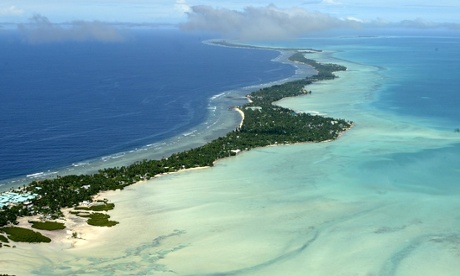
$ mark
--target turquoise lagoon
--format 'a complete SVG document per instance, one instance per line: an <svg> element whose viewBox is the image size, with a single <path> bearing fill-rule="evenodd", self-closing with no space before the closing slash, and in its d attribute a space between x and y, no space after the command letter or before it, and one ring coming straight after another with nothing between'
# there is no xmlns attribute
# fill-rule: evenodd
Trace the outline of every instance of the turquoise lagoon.
<svg viewBox="0 0 460 276"><path fill-rule="evenodd" d="M43 261L29 267L36 274L66 274L205 275L458 275L460 271L460 134L454 131L460 124L459 109L455 108L460 102L454 83L459 78L459 38L441 38L438 45L431 38L382 37L376 38L320 39L299 40L294 43L299 47L324 49L323 53L309 54L312 59L346 65L348 69L335 80L310 85L311 95L281 100L278 104L303 112L317 112L354 121L354 127L335 142L269 147L254 150L220 161L212 168L169 175L135 185L122 192L109 194L117 206L112 214L113 219L120 221L120 225L106 231L100 242L92 246L43 253L45 249L33 249L44 254ZM37 254L24 251L24 256Z"/></svg>

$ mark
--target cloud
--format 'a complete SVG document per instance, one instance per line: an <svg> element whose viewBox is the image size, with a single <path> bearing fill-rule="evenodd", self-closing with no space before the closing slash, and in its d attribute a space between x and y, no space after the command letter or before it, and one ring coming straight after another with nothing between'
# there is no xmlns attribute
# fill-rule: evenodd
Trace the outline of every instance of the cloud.
<svg viewBox="0 0 460 276"><path fill-rule="evenodd" d="M364 20L361 19L356 17L350 16L346 17L347 20L353 21L361 23L364 23Z"/></svg>
<svg viewBox="0 0 460 276"><path fill-rule="evenodd" d="M24 12L23 10L16 7L17 6L11 5L13 6L5 7L0 7L0 16L20 16L25 13Z"/></svg>
<svg viewBox="0 0 460 276"><path fill-rule="evenodd" d="M414 20L405 20L398 22L390 22L382 19L378 19L368 22L364 25L372 29L372 27L377 28L393 28L416 29L447 29L456 31L460 30L460 24L456 23L438 22L434 22L419 18Z"/></svg>
<svg viewBox="0 0 460 276"><path fill-rule="evenodd" d="M46 17L39 15L34 15L30 20L30 24L21 24L17 27L27 41L34 44L39 43L61 42L68 41L89 41L112 42L120 42L124 40L123 36L119 33L117 29L107 24L97 21L90 22L86 21L74 21L66 25L56 24L52 23Z"/></svg>
<svg viewBox="0 0 460 276"><path fill-rule="evenodd" d="M192 6L188 16L188 21L180 26L182 29L187 30L209 31L221 34L230 38L245 40L257 40L280 39L293 38L313 32L321 31L336 28L354 28L361 24L355 20L340 19L324 13L316 12L311 12L300 8L284 9L280 9L273 5L263 7L247 7L242 11L238 11L227 9L219 9L208 6Z"/></svg>
<svg viewBox="0 0 460 276"><path fill-rule="evenodd" d="M372 30L377 33L386 29L447 29L456 31L460 30L460 24L454 23L442 23L429 21L420 19L412 20L405 20L397 22L392 22L378 18L374 20L365 20L352 16L340 18L325 13L317 12L312 12L301 8L281 9L273 5L262 7L247 7L242 10L234 10L201 5L202 6L192 6L190 10L187 14L188 17L186 22L180 25L183 30L204 31L216 33L228 38L250 41L263 40L271 40L295 38L321 32L338 29L342 32L346 30L355 31ZM335 3L338 1L324 0L321 2Z"/></svg>
<svg viewBox="0 0 460 276"><path fill-rule="evenodd" d="M176 10L180 12L185 13L190 12L191 10L190 6L187 4L185 0L176 0L175 7Z"/></svg>

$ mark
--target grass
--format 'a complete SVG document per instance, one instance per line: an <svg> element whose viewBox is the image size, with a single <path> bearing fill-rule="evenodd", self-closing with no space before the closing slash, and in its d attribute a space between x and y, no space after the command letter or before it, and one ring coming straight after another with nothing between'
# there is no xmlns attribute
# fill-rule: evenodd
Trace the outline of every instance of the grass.
<svg viewBox="0 0 460 276"><path fill-rule="evenodd" d="M3 232L7 233L9 239L16 242L43 243L41 242L47 243L51 242L51 239L45 236L38 232L36 232L32 230L23 228L10 226L11 227L6 227L2 228Z"/></svg>
<svg viewBox="0 0 460 276"><path fill-rule="evenodd" d="M87 222L90 225L95 226L106 227L110 227L114 226L120 222L118 222L109 220L110 216L106 214L98 213L93 213L89 215L89 218Z"/></svg>
<svg viewBox="0 0 460 276"><path fill-rule="evenodd" d="M43 222L34 221L30 223L32 223L32 227L36 229L52 231L56 230L60 230L65 229L65 225L63 223L57 222L53 222L49 221Z"/></svg>

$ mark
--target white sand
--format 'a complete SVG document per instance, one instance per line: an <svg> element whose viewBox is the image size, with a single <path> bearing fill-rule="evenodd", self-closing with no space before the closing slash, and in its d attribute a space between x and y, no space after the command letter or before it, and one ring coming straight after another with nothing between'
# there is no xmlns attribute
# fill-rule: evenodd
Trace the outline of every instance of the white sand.
<svg viewBox="0 0 460 276"><path fill-rule="evenodd" d="M234 110L235 110L240 114L242 119L241 120L240 125L239 123L239 127L240 129L243 125L245 116L244 112L240 109L238 108L234 108Z"/></svg>
<svg viewBox="0 0 460 276"><path fill-rule="evenodd" d="M22 244L14 249L0 249L0 266L5 273L24 275L32 273L46 275L99 275L103 273L113 275L197 275L216 274L259 275L458 275L460 271L460 239L458 233L460 221L456 212L460 207L458 181L458 157L441 150L460 142L459 135L429 129L409 118L402 118L368 109L364 104L373 96L368 92L374 80L366 74L372 74L373 68L347 64L356 79L344 76L332 83L316 83L312 88L315 92L307 97L285 100L280 103L296 110L316 110L355 121L355 127L336 142L274 147L253 150L218 162L214 168L172 174L130 186L123 191L109 192L102 195L116 204L116 208L109 212L112 219L121 222L118 226L96 230L80 229L85 240L70 248L63 242L56 241L49 245L34 245ZM348 91L338 91L337 87L346 87Z"/></svg>
<svg viewBox="0 0 460 276"><path fill-rule="evenodd" d="M347 179L355 168L339 166L350 156L338 154L336 142L260 149L221 161L214 168L173 174L131 186L121 192L109 192L102 195L117 204L115 210L108 212L121 224L92 236L87 236L87 242L78 244L73 249L63 249L56 243L50 245L22 245L17 248L0 251L2 260L9 260L6 272L21 274L39 268L43 275L62 274L69 270L79 274L94 274L109 271L119 274L151 275L202 274L236 271L240 274L255 275L306 275L391 275L398 269L405 275L425 275L419 272L441 272L446 276L451 271L459 271L456 249L460 242L455 233L459 222L451 219L451 210L460 207L456 195L438 195L386 184L382 176L351 181ZM433 266L426 263L434 259L430 252L435 252L439 259ZM345 135L340 143L351 143L350 135ZM366 185L358 182L366 180L376 185ZM324 157L324 149L333 151ZM333 175L333 170L338 170L341 174Z"/></svg>

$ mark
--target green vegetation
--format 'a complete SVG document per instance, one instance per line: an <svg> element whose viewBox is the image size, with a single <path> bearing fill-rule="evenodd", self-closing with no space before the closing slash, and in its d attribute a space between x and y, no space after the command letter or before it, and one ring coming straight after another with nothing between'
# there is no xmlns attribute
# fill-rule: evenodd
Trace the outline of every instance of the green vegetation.
<svg viewBox="0 0 460 276"><path fill-rule="evenodd" d="M113 210L115 206L115 204L111 203L105 203L107 204L95 205L90 207L89 209L93 211L106 211Z"/></svg>
<svg viewBox="0 0 460 276"><path fill-rule="evenodd" d="M93 213L89 215L89 218L87 222L90 225L104 227L110 227L114 226L120 222L118 222L109 220L110 216L106 214L98 213Z"/></svg>
<svg viewBox="0 0 460 276"><path fill-rule="evenodd" d="M304 63L309 65L316 69L318 72L317 74L306 79L312 80L310 81L325 80L329 80L338 77L334 75L333 72L338 71L345 71L347 68L344 66L339 65L335 64L325 64L319 63L314 60L310 59L307 59L303 53L299 52L297 52L289 58L290 61Z"/></svg>
<svg viewBox="0 0 460 276"><path fill-rule="evenodd" d="M32 223L32 227L36 229L52 231L56 230L60 230L65 229L65 225L63 223L57 222L48 221L42 222L34 221L30 223Z"/></svg>
<svg viewBox="0 0 460 276"><path fill-rule="evenodd" d="M51 239L45 236L38 232L28 229L17 227L12 226L8 227L5 227L1 229L6 233L7 233L9 239L16 242L42 243L47 243L51 242Z"/></svg>
<svg viewBox="0 0 460 276"><path fill-rule="evenodd" d="M92 213L88 212L80 212L76 211L78 212L69 212L72 214L79 216L79 217L88 218L87 223L90 225L104 227L110 227L114 226L119 223L118 222L109 220L110 216L106 214L95 212ZM90 207L85 209L90 210ZM92 206L95 207L97 206ZM80 209L82 208L77 208Z"/></svg>
<svg viewBox="0 0 460 276"><path fill-rule="evenodd" d="M76 207L73 209L78 210L82 210L99 211L106 211L113 210L115 206L115 204L111 203L106 203L102 204L94 205L90 207Z"/></svg>
<svg viewBox="0 0 460 276"><path fill-rule="evenodd" d="M7 243L9 242L8 238L2 235L0 235L0 242Z"/></svg>
<svg viewBox="0 0 460 276"><path fill-rule="evenodd" d="M88 213L86 212L72 211L69 212L69 213L74 215L78 215L77 216L82 213Z"/></svg>
<svg viewBox="0 0 460 276"><path fill-rule="evenodd" d="M219 41L215 40L217 41L213 41L210 43L217 45L229 47L236 47L254 49L260 49L265 50L269 49L272 50L293 51L299 51L299 49L297 48L280 47L276 47L270 46L272 47L263 46L259 46L249 45L238 43L228 42L230 41L222 40ZM306 49L305 48L301 51L304 52L311 52L309 53L316 52L322 52L322 50L319 50L310 48Z"/></svg>
<svg viewBox="0 0 460 276"><path fill-rule="evenodd" d="M28 212L23 210L26 210L20 205L16 205L18 206L13 206L9 208L5 206L3 208L1 212L0 213L0 227L9 224L7 223L12 223L12 224L16 223L18 215L19 216L24 216L28 215Z"/></svg>
<svg viewBox="0 0 460 276"><path fill-rule="evenodd" d="M70 213L80 217L84 217L85 218L90 217L90 214L92 213L86 212L70 212Z"/></svg>
<svg viewBox="0 0 460 276"><path fill-rule="evenodd" d="M322 64L312 60L306 59L302 53L297 53L289 58L293 61L306 63L312 66L317 70L318 74L304 79L264 88L254 92L246 96L253 102L237 107L245 113L244 124L225 136L214 140L203 146L173 154L167 158L159 160L143 160L128 166L103 169L93 175L71 175L38 181L33 181L23 191L38 194L36 198L31 200L33 207L29 208L20 204L9 208L5 207L0 212L0 227L10 223L15 224L18 216L25 216L35 214L47 215L52 218L56 218L62 215L61 208L74 207L85 201L92 202L92 197L102 191L122 189L127 186L142 180L149 179L157 175L194 167L213 166L216 160L235 155L239 152L270 145L289 144L304 142L318 142L336 139L340 134L350 128L353 123L340 119L336 119L301 113L273 104L283 98L309 94L305 87L316 81L336 78L333 72L347 69L343 66L332 64ZM88 223L97 226L113 226L119 222L110 221L108 215L99 213L85 214L78 212L71 212L83 217L89 217ZM115 205L106 203L86 208L77 207L76 210L99 211L105 211L113 209Z"/></svg>

